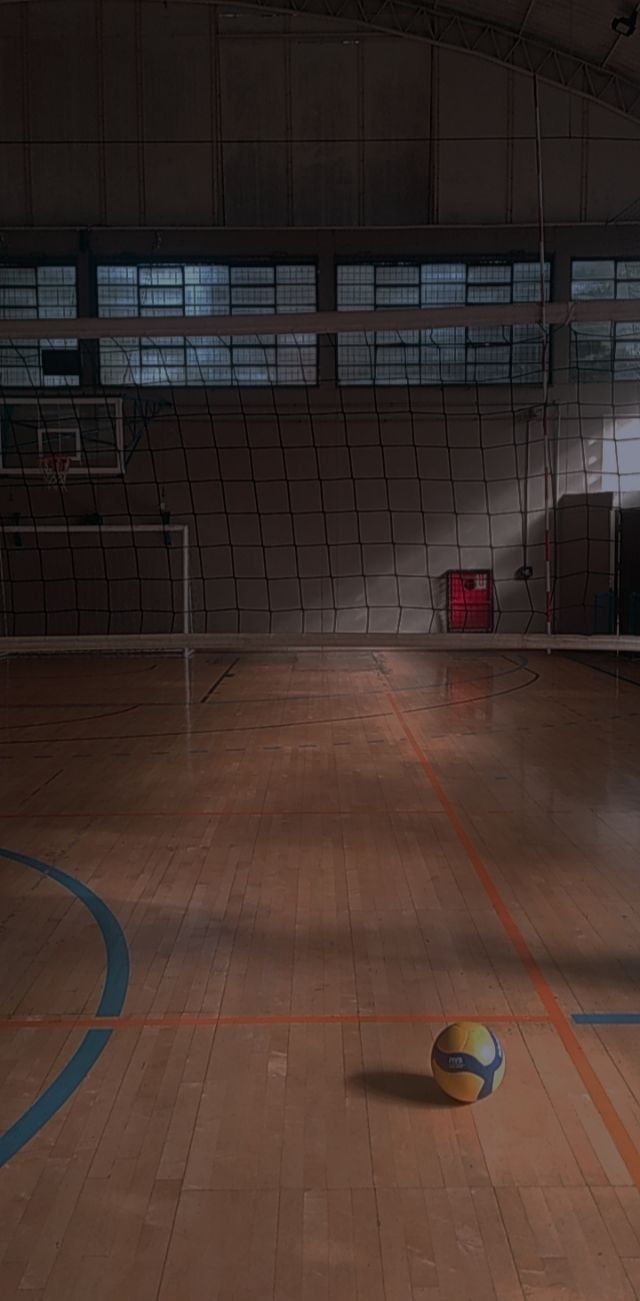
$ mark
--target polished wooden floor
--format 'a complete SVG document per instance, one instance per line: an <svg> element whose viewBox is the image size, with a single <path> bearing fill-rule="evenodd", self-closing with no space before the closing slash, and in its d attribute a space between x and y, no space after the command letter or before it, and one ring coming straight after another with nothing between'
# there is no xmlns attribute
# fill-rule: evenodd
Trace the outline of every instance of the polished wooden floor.
<svg viewBox="0 0 640 1301"><path fill-rule="evenodd" d="M565 1301L626 1301L640 1295L640 666L612 659L354 650L191 657L40 657L3 661L1 844L10 856L0 859L0 1136L25 1116L33 1131L0 1170L0 1298L4 1301ZM27 860L51 865L102 899L125 933L131 964L126 1002L100 1055L64 1104L37 1130L34 1107L95 1029L105 975L105 947L98 923L83 901ZM469 1109L448 1104L429 1078L430 1045L443 1021L485 1018L506 1044L507 1076L498 1095ZM580 1024L575 1016L628 1014L627 1023Z"/></svg>

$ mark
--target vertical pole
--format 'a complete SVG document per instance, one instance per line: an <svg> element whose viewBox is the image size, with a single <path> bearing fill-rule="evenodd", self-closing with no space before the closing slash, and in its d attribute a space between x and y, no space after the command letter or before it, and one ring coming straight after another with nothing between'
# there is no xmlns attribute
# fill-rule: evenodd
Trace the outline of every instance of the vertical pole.
<svg viewBox="0 0 640 1301"><path fill-rule="evenodd" d="M555 444L550 461L551 519L551 538L550 538L552 566L549 582L551 589L550 597L551 609L551 616L553 621L553 603L555 596L553 589L553 576L559 576L559 546L558 531L556 514L560 493L559 485L561 469L561 448L563 411L562 404L554 402L555 418Z"/></svg>
<svg viewBox="0 0 640 1301"><path fill-rule="evenodd" d="M620 581L622 542L622 508L620 492L618 492L617 505L614 514L613 534L614 538L613 545L613 567L614 575L613 582L615 625L615 635L618 640L621 634L620 619L620 608L621 604ZM616 654L620 654L619 644L616 648Z"/></svg>
<svg viewBox="0 0 640 1301"><path fill-rule="evenodd" d="M536 155L538 190L539 251L540 269L540 296L541 324L543 332L543 365L542 386L543 390L542 417L544 467L545 558L545 633L550 640L553 629L553 605L551 551L551 479L549 449L549 367L550 353L546 303L546 279L545 218L540 103L538 77L534 75L533 81L536 139ZM546 652L551 653L550 643Z"/></svg>
<svg viewBox="0 0 640 1301"><path fill-rule="evenodd" d="M545 405L543 413L544 482L544 498L545 520L544 540L545 554L545 629L547 636L551 637L553 629L552 555L551 526L551 478L549 448L549 419L548 406Z"/></svg>
<svg viewBox="0 0 640 1301"><path fill-rule="evenodd" d="M185 523L183 530L182 567L183 597L183 634L187 637L191 630L190 609L190 592L189 549L189 527ZM188 653L188 647L185 647L185 653Z"/></svg>
<svg viewBox="0 0 640 1301"><path fill-rule="evenodd" d="M2 633L3 637L7 638L9 634L8 621L8 613L4 560L3 552L6 544L6 534L3 532L0 538L0 601L2 617Z"/></svg>
<svg viewBox="0 0 640 1301"><path fill-rule="evenodd" d="M185 524L182 530L182 571L183 593L183 632L186 638L191 630L190 576L189 537L189 526ZM187 755L187 765L191 766L191 661L192 651L186 643L183 654L184 676L185 739Z"/></svg>

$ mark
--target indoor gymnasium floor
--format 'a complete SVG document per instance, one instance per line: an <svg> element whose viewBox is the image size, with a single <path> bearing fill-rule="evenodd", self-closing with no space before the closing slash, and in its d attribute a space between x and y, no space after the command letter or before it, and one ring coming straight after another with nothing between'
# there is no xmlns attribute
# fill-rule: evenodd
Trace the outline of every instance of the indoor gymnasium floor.
<svg viewBox="0 0 640 1301"><path fill-rule="evenodd" d="M0 1295L4 1301L610 1301L640 1297L640 673L632 662L539 655L356 650L224 655L14 658L4 661L0 926ZM430 1044L443 1023L471 1017L486 1020L506 1045L507 1075L497 1095L469 1108L449 1103L430 1080Z"/></svg>

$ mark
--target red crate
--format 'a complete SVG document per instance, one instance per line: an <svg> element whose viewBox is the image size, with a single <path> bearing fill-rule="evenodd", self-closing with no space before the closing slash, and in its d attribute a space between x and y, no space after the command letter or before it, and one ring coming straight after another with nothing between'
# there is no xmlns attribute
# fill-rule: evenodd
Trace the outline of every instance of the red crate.
<svg viewBox="0 0 640 1301"><path fill-rule="evenodd" d="M485 570L462 570L448 572L448 630L452 632L469 631L491 632L493 628L493 581L491 571Z"/></svg>

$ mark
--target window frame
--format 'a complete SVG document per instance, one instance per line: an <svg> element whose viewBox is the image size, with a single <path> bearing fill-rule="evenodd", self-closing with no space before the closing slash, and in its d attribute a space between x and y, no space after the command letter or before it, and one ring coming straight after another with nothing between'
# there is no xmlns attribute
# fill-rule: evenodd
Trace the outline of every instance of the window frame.
<svg viewBox="0 0 640 1301"><path fill-rule="evenodd" d="M316 313L318 309L318 258L313 256L270 257L194 255L186 256L100 256L93 258L93 290L95 295L96 315L102 321L109 321L109 316L101 315L99 299L99 271L101 267L126 267L139 269L136 283L137 299L137 318L145 313L141 312L139 270L145 267L174 267L179 268L207 266L263 270L273 270L275 276L279 268L302 267L312 269ZM182 349L184 379L120 380L103 378L101 349L98 344L96 366L98 384L108 390L139 388L148 391L170 388L187 389L208 388L222 392L246 389L254 391L274 388L297 391L317 387L319 383L319 339L317 331L312 335L314 341L302 346L313 350L314 380L301 381L260 379L255 381L235 380L217 382L211 378L192 379L188 377L189 366L186 352L187 336L181 336L178 329L172 340L181 340L174 345ZM197 320L198 312L176 315L177 324L181 319ZM276 351L275 365L278 366L278 336L264 336L274 340ZM151 321L156 316L171 314L170 309L167 314L158 309L148 316ZM246 312L238 311L229 313L240 316L250 314L257 309L249 307ZM190 336L199 339L214 338L218 336ZM243 336L238 336L238 346L243 346ZM183 307L185 283L182 277ZM234 364L231 358L230 368L233 373Z"/></svg>
<svg viewBox="0 0 640 1301"><path fill-rule="evenodd" d="M570 358L571 377L575 382L592 383L640 383L640 294L637 299L638 305L638 322L611 321L605 318L601 321L572 322L571 329ZM571 257L570 274L570 293L572 302L636 301L635 295L622 295L617 292L619 284L640 284L640 276L624 278L619 275L618 268L621 263L637 262L640 269L640 258L626 255L591 256ZM574 287L577 280L590 280L587 276L576 277L574 270L577 264L589 264L593 266L607 263L613 264L614 299L599 299L597 295L575 297ZM593 361L581 362L578 345L581 339L586 340L590 337L608 345L608 360L599 365ZM636 374L620 374L617 367L617 344L634 341L638 346L638 353L635 365ZM601 278L611 280L611 276Z"/></svg>
<svg viewBox="0 0 640 1301"><path fill-rule="evenodd" d="M385 331L371 331L374 336L372 345L376 351L369 377L365 379L342 378L339 342L336 351L336 382L339 387L399 387L403 386L432 388L440 386L465 388L474 387L539 387L543 381L543 365L545 358L544 340L540 339L541 349L540 368L535 377L521 379L513 376L513 349L518 340L511 337L508 342L487 343L487 347L503 347L509 349L509 375L506 379L468 377L462 378L425 378L425 369L428 364L423 358L423 352L430 344L429 336L438 329L464 332L464 338L443 343L444 347L464 351L465 357L452 364L464 366L468 376L469 367L478 367L478 357L473 355L478 346L469 336L469 332L491 327L460 326L456 327L432 327L428 330L406 331L415 337L411 342L397 344L399 353L406 347L415 347L419 352L419 378L380 379L376 378L377 368L378 335ZM526 265L539 268L539 258L519 252L506 255L437 255L339 257L335 265L336 310L344 312L359 310L357 304L339 306L340 268L364 266L374 269L374 310L402 310L419 304L378 305L375 301L376 288L375 273L381 267L416 267L417 285L422 306L424 280L422 268L439 266L464 267L468 270L464 282L465 302L441 302L442 306L473 306L481 304L469 302L469 267L507 267L512 270L508 282L510 294L505 306L518 301L531 302L536 299L513 299L514 280L513 267ZM547 303L552 301L554 268L552 256L546 258ZM552 377L552 337L547 331L547 364L549 382ZM526 326L510 326L509 331L533 329ZM520 343L533 342L523 336Z"/></svg>
<svg viewBox="0 0 640 1301"><path fill-rule="evenodd" d="M77 395L82 386L81 376L44 376L42 357L43 350L78 351L80 341L76 338L57 339L50 337L46 339L0 339L0 390L9 393L42 392L53 396L63 394L66 390ZM30 317L23 315L14 318L3 314L5 310L0 302L0 318L4 321L14 319L18 321L28 319L44 322L49 318L40 314L38 298L38 272L42 269L64 269L74 271L73 285L75 292L75 314L62 319L79 320L80 278L77 260L74 256L0 257L0 272L7 270L33 270L36 276L36 314ZM10 366L10 360L5 361L5 354L10 357L10 347L24 343L25 347L37 352L38 380L31 378L32 362L21 363L26 377L23 382L2 382L3 369ZM22 311L28 311L29 307L25 302ZM7 286L0 284L0 291Z"/></svg>

